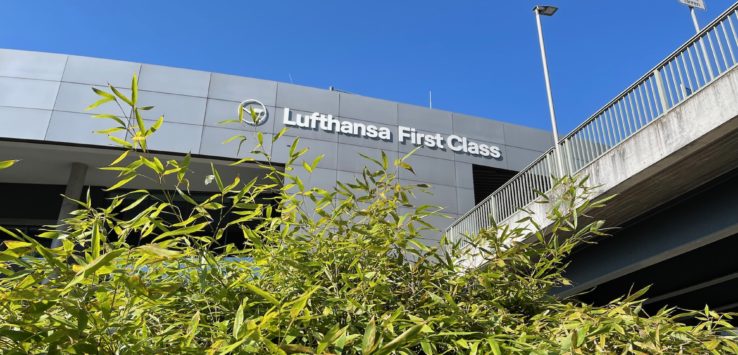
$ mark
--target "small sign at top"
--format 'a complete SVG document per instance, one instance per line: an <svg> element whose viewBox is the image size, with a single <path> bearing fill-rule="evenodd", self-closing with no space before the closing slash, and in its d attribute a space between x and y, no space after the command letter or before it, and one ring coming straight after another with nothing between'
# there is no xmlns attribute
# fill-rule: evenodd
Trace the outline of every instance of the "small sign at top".
<svg viewBox="0 0 738 355"><path fill-rule="evenodd" d="M705 11L705 7L704 0L679 0L679 2L693 8L698 8Z"/></svg>

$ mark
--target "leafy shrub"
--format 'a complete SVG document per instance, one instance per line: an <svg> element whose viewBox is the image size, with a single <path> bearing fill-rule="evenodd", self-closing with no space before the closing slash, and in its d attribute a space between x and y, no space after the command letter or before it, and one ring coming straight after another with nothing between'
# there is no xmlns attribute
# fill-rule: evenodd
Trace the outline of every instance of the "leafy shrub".
<svg viewBox="0 0 738 355"><path fill-rule="evenodd" d="M240 160L233 165L252 164L263 168L264 179L223 181L214 167L210 178L219 191L197 202L188 189L189 157L163 162L147 150L146 139L162 125L163 117L147 128L142 117L148 107L138 107L136 77L130 99L111 86L110 91L94 90L102 98L91 107L111 102L132 107L133 116L97 115L118 125L102 132L126 150L105 169L119 172L119 182L109 189L116 190L136 179L154 179L172 194L157 195L142 189L118 195L101 207L94 207L88 198L79 202L79 209L63 224L34 237L0 227L10 238L0 256L2 277L0 281L0 347L7 353L363 353L367 354L460 353L721 353L738 351L733 338L721 335L730 328L729 317L709 310L677 314L670 308L646 316L638 293L619 298L601 308L549 296L552 288L569 283L561 274L571 249L602 233L602 221L586 221L586 212L603 204L587 200L588 187L581 180L563 179L554 190L560 193L550 217L554 223L547 238L542 231L496 225L461 242L442 239L434 247L421 243L421 235L431 227L423 219L439 213L429 206L409 208L411 195L422 191L422 186L401 186L396 178L400 169L412 170L405 157L390 163L385 154L352 183L339 183L335 190L307 189L293 171L307 152L294 140L286 167L273 166L264 150L261 134L254 152L263 158ZM226 231L243 235L244 245L223 242ZM462 264L471 256L487 261L482 267L467 269ZM37 238L59 239L60 247L42 247ZM301 168L311 171L318 162L303 162ZM680 320L697 317L697 325L684 325ZM187 202L187 209L174 202L175 196ZM113 134L126 131L127 141Z"/></svg>

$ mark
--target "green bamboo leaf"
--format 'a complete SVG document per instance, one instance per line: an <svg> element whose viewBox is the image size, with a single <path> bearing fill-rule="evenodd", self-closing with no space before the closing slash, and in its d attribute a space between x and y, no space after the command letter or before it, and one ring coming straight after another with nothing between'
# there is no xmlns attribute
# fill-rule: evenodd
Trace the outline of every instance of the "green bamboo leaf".
<svg viewBox="0 0 738 355"><path fill-rule="evenodd" d="M98 95L104 98L107 98L111 100L115 100L115 96L114 95L97 88L93 87L92 88L93 92L94 92Z"/></svg>
<svg viewBox="0 0 738 355"><path fill-rule="evenodd" d="M268 301L269 302L275 305L279 305L280 303L275 297L266 291L265 291L261 289L256 286L249 283L244 283L244 286L252 292Z"/></svg>
<svg viewBox="0 0 738 355"><path fill-rule="evenodd" d="M305 162L303 160L303 167L307 172L312 173L313 170L311 166Z"/></svg>
<svg viewBox="0 0 738 355"><path fill-rule="evenodd" d="M21 248L32 247L33 245L34 244L28 242L9 240L5 240L4 243L9 250Z"/></svg>
<svg viewBox="0 0 738 355"><path fill-rule="evenodd" d="M376 326L374 318L372 318L366 328L364 335L362 339L362 354L370 354L376 347Z"/></svg>
<svg viewBox="0 0 738 355"><path fill-rule="evenodd" d="M348 327L340 328L338 324L336 324L323 336L316 349L315 354L324 354L326 349L345 333Z"/></svg>
<svg viewBox="0 0 738 355"><path fill-rule="evenodd" d="M198 328L200 320L200 314L199 309L192 318L189 323L188 329L187 331L185 344L189 347L191 344L194 338Z"/></svg>
<svg viewBox="0 0 738 355"><path fill-rule="evenodd" d="M297 318L302 311L306 307L307 303L314 292L315 292L320 288L317 286L306 292L297 299L292 306L290 310L290 317L293 319Z"/></svg>
<svg viewBox="0 0 738 355"><path fill-rule="evenodd" d="M239 338L239 336L242 324L243 324L245 308L248 300L248 298L244 298L241 303L236 313L236 315L234 321L233 330L232 334L234 338Z"/></svg>
<svg viewBox="0 0 738 355"><path fill-rule="evenodd" d="M98 258L100 256L101 246L101 233L99 225L97 223L93 223L92 227L91 250L91 256L93 260Z"/></svg>
<svg viewBox="0 0 738 355"><path fill-rule="evenodd" d="M283 127L277 134L272 137L272 142L275 142L280 138L287 132L288 128L289 127Z"/></svg>
<svg viewBox="0 0 738 355"><path fill-rule="evenodd" d="M132 79L131 85L132 91L131 100L131 104L134 105L137 103L138 93L138 79L136 74L134 72Z"/></svg>
<svg viewBox="0 0 738 355"><path fill-rule="evenodd" d="M92 116L92 118L99 119L111 119L115 121L116 123L120 124L121 128L125 128L127 126L125 122L122 119L115 115L109 114L97 114Z"/></svg>
<svg viewBox="0 0 738 355"><path fill-rule="evenodd" d="M160 247L154 244L146 244L135 248L138 250L146 254L165 258L169 259L170 258L176 257L182 254L181 252Z"/></svg>
<svg viewBox="0 0 738 355"><path fill-rule="evenodd" d="M164 121L164 117L162 114L153 125L149 128L149 132L152 133L153 133L160 129Z"/></svg>
<svg viewBox="0 0 738 355"><path fill-rule="evenodd" d="M412 340L415 336L419 333L423 326L423 324L418 324L408 329L390 342L385 345L381 348L377 350L376 355L380 355L387 354L393 351Z"/></svg>
<svg viewBox="0 0 738 355"><path fill-rule="evenodd" d="M145 194L139 198L132 203L128 204L126 207L121 210L121 212L125 212L130 210L134 208L144 201L148 196L149 195Z"/></svg>
<svg viewBox="0 0 738 355"><path fill-rule="evenodd" d="M116 96L131 106L134 106L133 102L127 97L113 86L112 85L108 85L108 86L113 92Z"/></svg>
<svg viewBox="0 0 738 355"><path fill-rule="evenodd" d="M114 127L106 129L95 131L96 133L101 134L109 134L124 130L124 128L120 127Z"/></svg>
<svg viewBox="0 0 738 355"><path fill-rule="evenodd" d="M218 187L221 192L224 190L224 185L220 176L218 172L215 168L213 163L211 163L211 170L213 173L214 178Z"/></svg>
<svg viewBox="0 0 738 355"><path fill-rule="evenodd" d="M189 227L176 229L163 233L153 239L154 242L168 237L184 235L191 235L202 230L205 227L211 223L209 222L202 222L204 223L197 224Z"/></svg>
<svg viewBox="0 0 738 355"><path fill-rule="evenodd" d="M432 348L429 342L425 341L422 341L421 343L421 347L426 355L432 355L433 353Z"/></svg>
<svg viewBox="0 0 738 355"><path fill-rule="evenodd" d="M146 132L145 124L141 114L140 113L138 109L139 108L134 108L134 115L136 119L139 130L139 132Z"/></svg>
<svg viewBox="0 0 738 355"><path fill-rule="evenodd" d="M131 143L112 135L108 135L108 139L126 148L130 148L129 149L133 147Z"/></svg>
<svg viewBox="0 0 738 355"><path fill-rule="evenodd" d="M0 170L12 167L15 164L20 160L7 160L5 161L0 161Z"/></svg>
<svg viewBox="0 0 738 355"><path fill-rule="evenodd" d="M132 174L120 180L112 186L104 190L107 191L111 191L121 187L136 178L137 176L136 174Z"/></svg>
<svg viewBox="0 0 738 355"><path fill-rule="evenodd" d="M325 155L323 154L321 154L315 158L311 164L311 168L314 169L316 168L319 163L323 159Z"/></svg>
<svg viewBox="0 0 738 355"><path fill-rule="evenodd" d="M245 142L246 138L244 135L235 135L230 137L221 143L225 144L229 143L232 141L236 139L240 139Z"/></svg>
<svg viewBox="0 0 738 355"><path fill-rule="evenodd" d="M84 277L88 277L104 266L108 265L117 257L128 251L124 249L115 249L115 250L100 256L96 258L92 261L83 267L78 273L78 275L83 275Z"/></svg>
<svg viewBox="0 0 738 355"><path fill-rule="evenodd" d="M114 98L110 98L104 97L86 107L85 110L91 110L103 104L114 100Z"/></svg>

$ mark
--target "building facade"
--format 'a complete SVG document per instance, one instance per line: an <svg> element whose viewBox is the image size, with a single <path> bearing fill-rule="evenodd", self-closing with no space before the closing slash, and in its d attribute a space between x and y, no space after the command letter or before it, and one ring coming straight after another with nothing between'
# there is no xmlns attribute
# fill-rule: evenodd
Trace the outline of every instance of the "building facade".
<svg viewBox="0 0 738 355"><path fill-rule="evenodd" d="M191 153L193 157L193 191L211 189L199 181L210 171L209 162L214 160L227 174L258 175L258 169L226 167L229 161L249 156L258 131L264 135L265 148L275 163L285 163L293 137L300 137L301 147L310 148L305 160L324 155L311 175L297 168L308 186L331 188L338 181L352 181L369 162L359 156L379 157L383 150L391 160L420 147L408 161L416 173L402 171L400 175L401 182L429 184L431 194L417 196L417 204L440 205L451 218L437 218L429 222L442 230L452 221L549 148L553 143L548 132L504 122L340 92L252 78L146 64L68 55L0 49L0 160L22 159L18 165L0 172L0 184L5 195L25 193L54 198L45 214L16 207L0 210L0 224L17 226L55 223L56 205L61 203L59 195L72 186L109 186L114 176L96 168L106 165L118 154L106 136L93 132L111 127L110 121L90 118L93 113L115 113L118 108L104 105L90 111L84 109L98 98L90 87L104 87L109 83L129 94L133 73L139 76L139 104L156 106L143 117L151 123L161 115L165 116L163 127L149 140L149 148L165 156ZM257 113L259 124L219 123L237 117L240 103ZM223 144L233 135L243 135L247 141L239 152L237 143ZM284 137L271 145L271 138L284 127L290 127ZM440 232L427 238L439 238Z"/></svg>

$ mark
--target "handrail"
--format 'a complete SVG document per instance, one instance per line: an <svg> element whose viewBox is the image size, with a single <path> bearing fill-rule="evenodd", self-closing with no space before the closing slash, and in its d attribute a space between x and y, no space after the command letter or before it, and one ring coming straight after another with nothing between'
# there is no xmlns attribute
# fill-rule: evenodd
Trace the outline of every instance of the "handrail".
<svg viewBox="0 0 738 355"><path fill-rule="evenodd" d="M447 237L454 240L465 234L477 233L482 229L490 226L490 219L502 221L537 198L535 191L545 192L551 187L556 169L556 160L552 158L554 149L561 149L566 173L576 174L589 164L704 87L738 63L738 2L731 6L658 64L579 125L552 147L449 226L446 231Z"/></svg>

